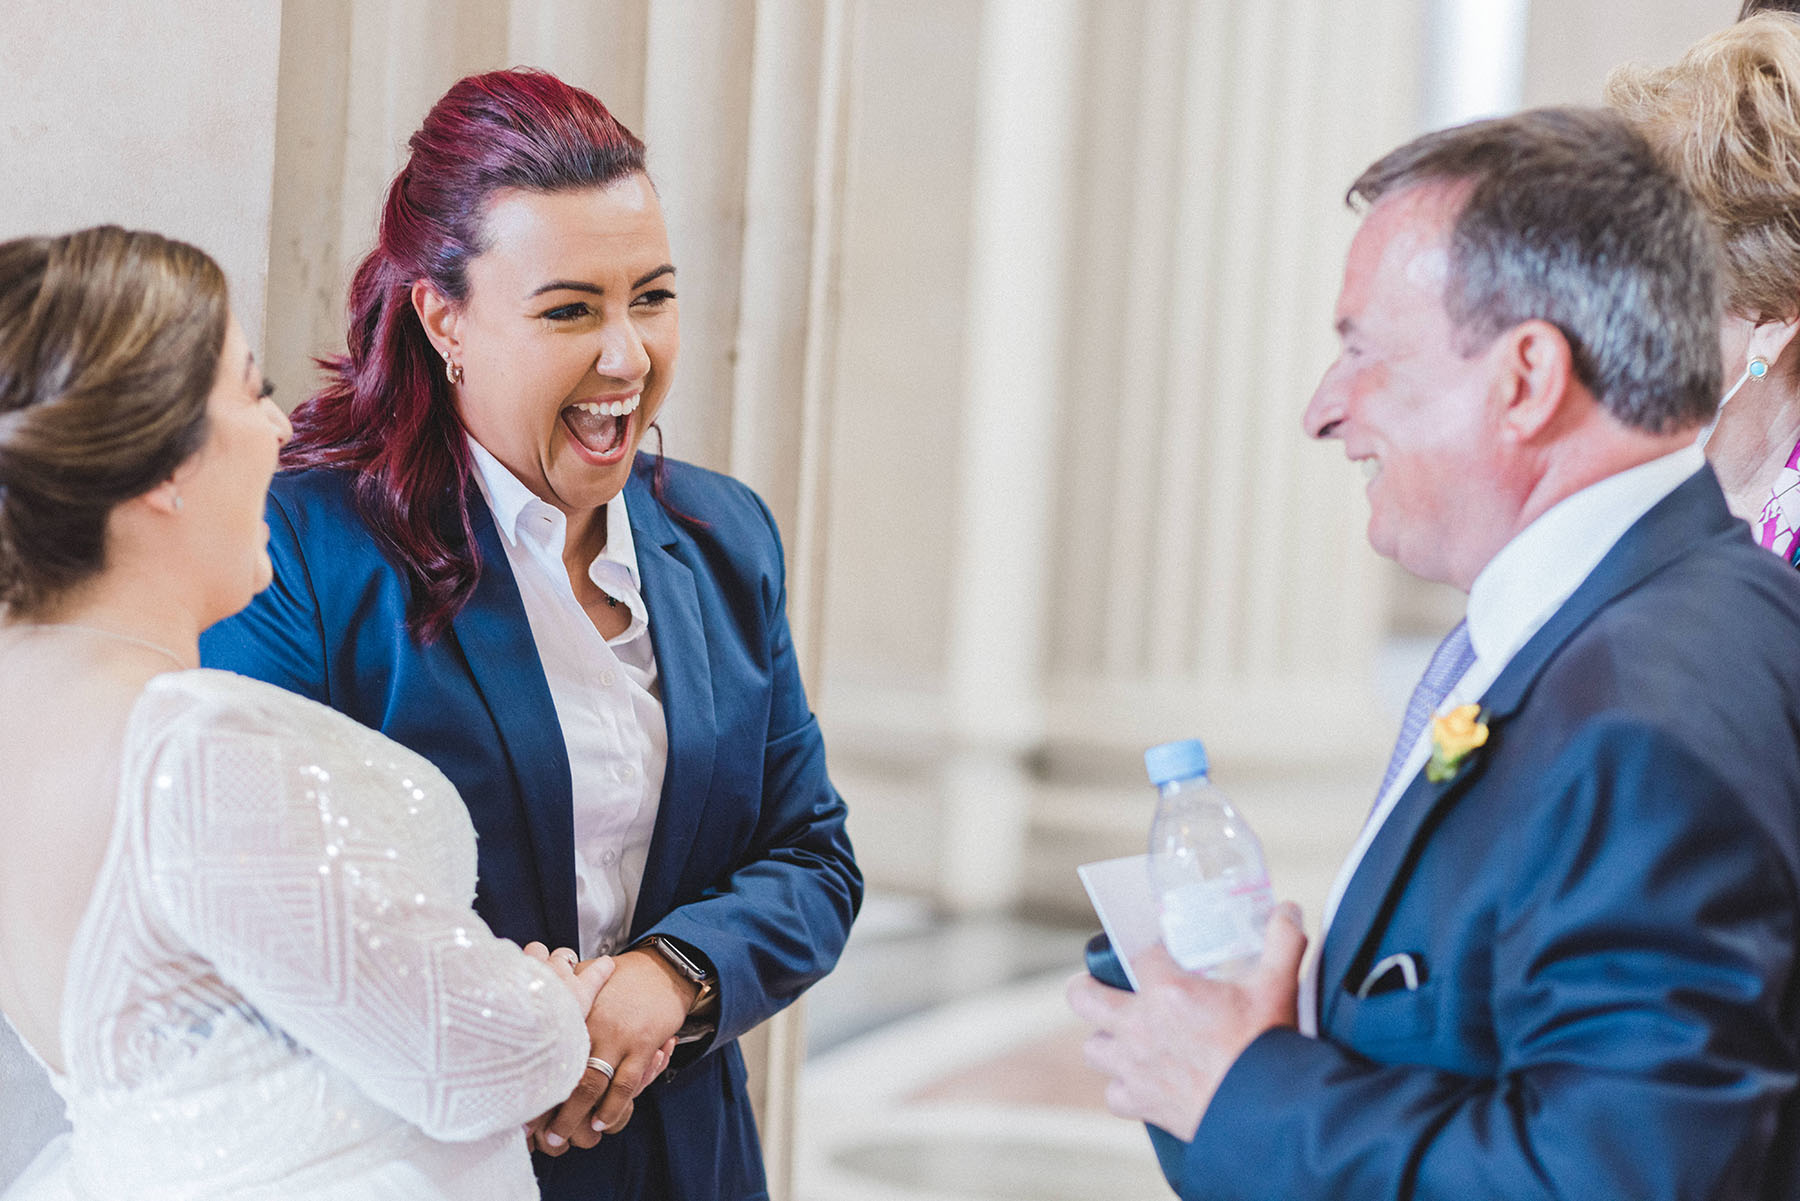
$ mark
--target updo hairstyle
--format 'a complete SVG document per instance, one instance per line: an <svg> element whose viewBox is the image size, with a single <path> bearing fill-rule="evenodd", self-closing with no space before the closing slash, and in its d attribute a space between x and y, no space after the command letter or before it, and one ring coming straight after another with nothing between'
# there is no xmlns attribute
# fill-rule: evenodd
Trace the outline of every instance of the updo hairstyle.
<svg viewBox="0 0 1800 1201"><path fill-rule="evenodd" d="M1674 66L1654 70L1631 65L1615 69L1606 82L1606 101L1636 125L1674 167L1716 225L1723 242L1725 311L1757 321L1790 319L1800 312L1800 19L1781 13L1761 13L1701 40Z"/></svg>
<svg viewBox="0 0 1800 1201"><path fill-rule="evenodd" d="M216 377L229 319L226 283L219 266L198 248L151 233L104 226L55 237L31 237L0 243L0 602L9 617L38 617L64 594L104 569L108 515L115 506L153 489L199 448L207 435L207 400Z"/></svg>

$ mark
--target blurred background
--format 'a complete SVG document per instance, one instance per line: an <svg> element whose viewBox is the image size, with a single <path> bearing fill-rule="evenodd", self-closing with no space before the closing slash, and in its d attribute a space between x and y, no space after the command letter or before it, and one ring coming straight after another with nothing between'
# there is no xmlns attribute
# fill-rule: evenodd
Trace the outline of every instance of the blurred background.
<svg viewBox="0 0 1800 1201"><path fill-rule="evenodd" d="M380 198L428 105L461 74L519 63L544 67L592 90L647 141L682 277L683 358L663 424L667 453L737 474L765 494L783 527L790 564L790 613L871 894L840 970L751 1041L774 1196L815 1201L1166 1197L1140 1128L1106 1115L1060 991L1095 923L1073 868L1142 849L1152 806L1140 758L1147 744L1196 735L1268 848L1277 889L1315 917L1374 792L1407 690L1462 598L1405 577L1366 548L1361 478L1335 447L1307 444L1298 416L1335 347L1331 310L1354 218L1341 203L1347 183L1378 154L1426 128L1533 104L1596 101L1605 72L1624 60L1663 62L1736 15L1734 0L1505 0L85 0L0 0L0 238L116 221L195 240L226 266L238 312L288 406L309 392L312 356L340 347L347 270L371 243ZM0 1186L56 1128L61 1107L11 1039L0 1040Z"/></svg>

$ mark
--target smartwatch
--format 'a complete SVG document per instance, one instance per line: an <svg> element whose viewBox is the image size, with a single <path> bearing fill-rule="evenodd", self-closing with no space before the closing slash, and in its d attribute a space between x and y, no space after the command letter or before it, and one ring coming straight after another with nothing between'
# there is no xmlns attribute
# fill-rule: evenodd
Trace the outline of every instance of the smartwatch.
<svg viewBox="0 0 1800 1201"><path fill-rule="evenodd" d="M677 1043L694 1041L716 1030L709 1011L704 1018L701 1013L713 1009L718 990L716 976L679 943L660 934L650 934L633 944L628 950L652 949L681 976L696 986L696 996L688 1011L688 1019L677 1036Z"/></svg>

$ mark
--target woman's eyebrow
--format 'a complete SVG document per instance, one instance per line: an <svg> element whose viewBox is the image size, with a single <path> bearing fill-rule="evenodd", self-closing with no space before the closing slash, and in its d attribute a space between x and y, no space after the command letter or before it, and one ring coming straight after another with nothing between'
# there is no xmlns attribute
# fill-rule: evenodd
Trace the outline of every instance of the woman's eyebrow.
<svg viewBox="0 0 1800 1201"><path fill-rule="evenodd" d="M528 294L527 299L534 298L547 292L563 290L583 293L598 296L604 296L604 289L597 285L583 281L557 279L541 285ZM665 263L642 275L632 283L631 288L636 289L664 274L674 274L676 270L673 265Z"/></svg>
<svg viewBox="0 0 1800 1201"><path fill-rule="evenodd" d="M538 287L528 294L527 299L533 298L547 292L563 290L580 292L600 296L604 294L604 290L598 286L585 282L566 280L554 280Z"/></svg>

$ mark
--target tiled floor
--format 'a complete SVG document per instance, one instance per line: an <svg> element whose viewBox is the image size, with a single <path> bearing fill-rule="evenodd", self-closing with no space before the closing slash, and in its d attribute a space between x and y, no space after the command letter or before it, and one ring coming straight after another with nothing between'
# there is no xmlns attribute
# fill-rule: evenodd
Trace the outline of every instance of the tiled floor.
<svg viewBox="0 0 1800 1201"><path fill-rule="evenodd" d="M1068 924L1008 917L939 921L923 903L877 892L870 896L837 971L808 994L810 1056L802 1075L796 1171L799 1201L1134 1201L1171 1197L1141 1126L1109 1115L1102 1102L1103 1080L1080 1059L1084 1030L1066 1007L1063 991L1097 922L1089 916ZM1227 788L1262 837L1278 896L1299 901L1314 931L1344 853L1354 840L1381 768L1372 751L1370 761L1327 772L1243 775ZM1081 913L1078 901L1057 911Z"/></svg>
<svg viewBox="0 0 1800 1201"><path fill-rule="evenodd" d="M814 989L808 1007L811 1053L802 1075L797 1177L799 1201L1133 1201L1169 1198L1142 1127L1110 1115L1103 1106L1103 1080L1080 1059L1084 1029L1067 1009L1062 993L1094 926L1068 927L1008 918L936 923L918 903L872 895L838 971ZM1289 881L1285 893L1315 904L1329 883L1341 842L1354 835L1353 818L1311 865L1273 853L1277 879ZM1276 826L1269 841L1279 848L1286 843Z"/></svg>
<svg viewBox="0 0 1800 1201"><path fill-rule="evenodd" d="M1101 1105L1101 1081L1080 1062L1081 1031L1062 1002L1067 971L1059 969L910 1016L813 1058L803 1078L798 1176L802 1201L1059 1201L1063 1198L1132 1200L1168 1197L1141 1127L1109 1116Z"/></svg>

